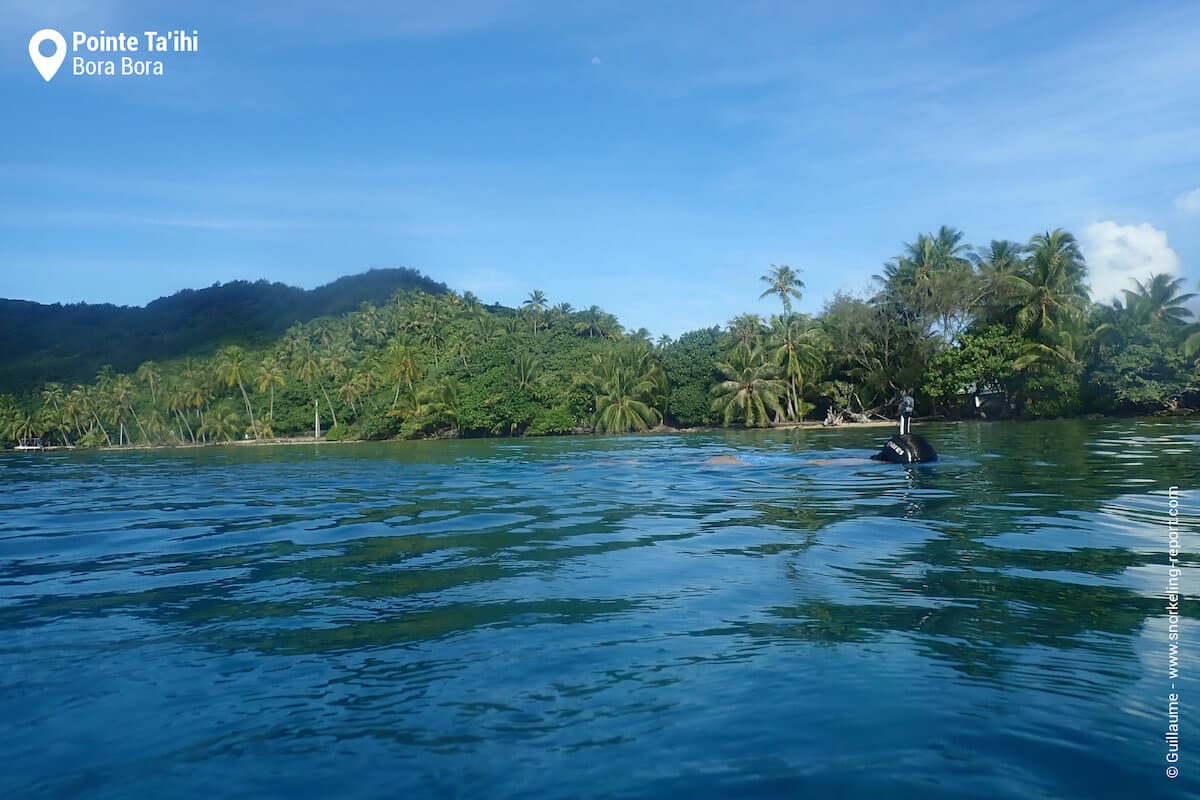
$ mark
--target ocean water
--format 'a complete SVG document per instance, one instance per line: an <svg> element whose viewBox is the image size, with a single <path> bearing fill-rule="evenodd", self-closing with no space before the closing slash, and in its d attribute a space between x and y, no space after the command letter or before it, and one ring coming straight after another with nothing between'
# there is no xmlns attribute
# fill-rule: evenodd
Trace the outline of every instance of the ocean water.
<svg viewBox="0 0 1200 800"><path fill-rule="evenodd" d="M1197 540L1200 422L1112 420L919 427L943 455L937 464L905 467L865 461L891 431L881 429L220 448L169 451L0 455L0 798L414 798L749 797L1008 798L1197 797L1200 767L1200 575ZM1168 675L1171 486L1180 538L1178 675ZM1179 778L1167 778L1168 697L1173 682L1181 708ZM706 465L715 455L737 455L743 466Z"/></svg>

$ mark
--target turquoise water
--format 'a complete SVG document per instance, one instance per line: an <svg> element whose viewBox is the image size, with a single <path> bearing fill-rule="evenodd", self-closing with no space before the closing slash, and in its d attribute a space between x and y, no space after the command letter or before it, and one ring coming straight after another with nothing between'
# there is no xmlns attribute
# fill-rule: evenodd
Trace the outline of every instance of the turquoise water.
<svg viewBox="0 0 1200 800"><path fill-rule="evenodd" d="M938 464L904 467L857 460L873 452L890 431L856 430L372 444L0 456L0 797L889 797L1189 797L1200 787L1199 573L1195 538L1200 423L1098 421L922 427L943 456ZM1167 490L1179 485L1182 525L1181 778L1167 779ZM705 466L704 458L738 454L746 466Z"/></svg>

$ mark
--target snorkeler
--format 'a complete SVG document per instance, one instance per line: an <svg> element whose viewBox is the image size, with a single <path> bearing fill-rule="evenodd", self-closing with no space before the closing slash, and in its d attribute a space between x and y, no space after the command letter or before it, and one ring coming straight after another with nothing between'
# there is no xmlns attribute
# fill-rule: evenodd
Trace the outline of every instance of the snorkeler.
<svg viewBox="0 0 1200 800"><path fill-rule="evenodd" d="M903 436L911 433L911 418L915 408L915 402L913 398L911 389L906 389L903 393L900 399L898 408L899 412L899 434Z"/></svg>
<svg viewBox="0 0 1200 800"><path fill-rule="evenodd" d="M922 436L911 433L911 420L915 406L911 389L905 389L900 399L898 407L899 415L899 433L891 437L876 455L870 456L874 460L896 463L909 463L937 461L937 454L933 447Z"/></svg>

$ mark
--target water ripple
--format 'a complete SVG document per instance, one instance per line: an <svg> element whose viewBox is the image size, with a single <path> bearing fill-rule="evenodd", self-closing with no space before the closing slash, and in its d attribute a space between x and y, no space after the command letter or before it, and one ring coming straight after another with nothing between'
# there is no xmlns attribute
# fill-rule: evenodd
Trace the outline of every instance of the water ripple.
<svg viewBox="0 0 1200 800"><path fill-rule="evenodd" d="M257 796L730 796L795 794L906 797L1146 796L1146 772L1160 764L1165 673L1168 487L1178 486L1182 613L1194 627L1200 566L1196 553L1198 467L1195 422L1076 422L930 426L926 431L944 456L937 464L902 467L866 461L886 432L805 430L665 436L0 456L0 743L6 756L0 795L30 797L225 796L232 788ZM736 455L741 467L706 466L714 455Z"/></svg>

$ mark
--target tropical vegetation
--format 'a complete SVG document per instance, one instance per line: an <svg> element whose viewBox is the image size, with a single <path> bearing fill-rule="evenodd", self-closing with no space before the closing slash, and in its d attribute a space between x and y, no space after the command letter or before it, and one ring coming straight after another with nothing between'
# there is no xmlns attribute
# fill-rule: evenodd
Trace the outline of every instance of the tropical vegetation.
<svg viewBox="0 0 1200 800"><path fill-rule="evenodd" d="M1063 229L1038 233L1026 242L998 241L972 248L957 229L944 227L918 236L883 266L868 293L835 295L813 316L793 309L805 289L798 268L775 264L763 275L761 300L778 301L778 314L743 313L725 324L652 341L647 330L627 331L614 316L595 306L578 310L535 289L518 308L488 305L414 273L387 299L366 301L350 312L322 314L293 323L276 337L215 338L171 357L129 361L138 345L128 341L121 368L101 364L92 379L30 380L0 398L0 441L40 435L52 443L77 446L215 443L251 438L316 435L331 439L613 433L705 425L773 426L840 412L864 415L888 414L903 389L915 388L921 414L972 415L981 395L1000 405L1002 415L1027 418L1097 413L1182 412L1200 406L1200 330L1188 305L1195 299L1182 278L1160 274L1132 283L1119 300L1104 304L1091 301L1086 262L1074 237Z"/></svg>

